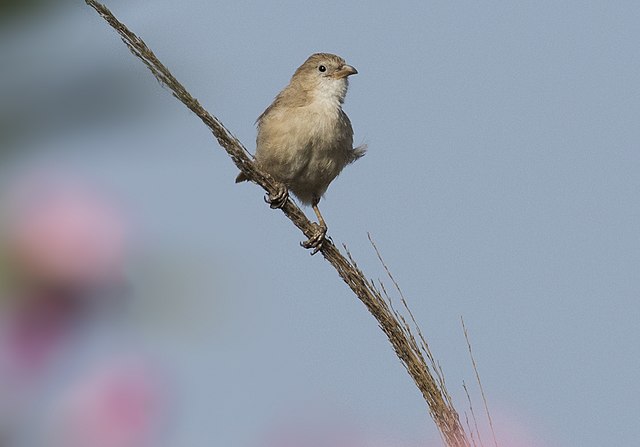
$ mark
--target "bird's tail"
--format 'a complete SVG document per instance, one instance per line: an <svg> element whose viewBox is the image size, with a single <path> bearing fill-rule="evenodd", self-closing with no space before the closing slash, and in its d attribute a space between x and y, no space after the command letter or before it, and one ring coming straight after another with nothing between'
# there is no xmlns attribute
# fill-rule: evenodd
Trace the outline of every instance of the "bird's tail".
<svg viewBox="0 0 640 447"><path fill-rule="evenodd" d="M367 150L367 144L363 144L359 146L352 149L350 163L352 163L359 159L365 155Z"/></svg>
<svg viewBox="0 0 640 447"><path fill-rule="evenodd" d="M238 183L243 182L248 180L248 177L242 172L240 173L239 173L235 180L235 183Z"/></svg>

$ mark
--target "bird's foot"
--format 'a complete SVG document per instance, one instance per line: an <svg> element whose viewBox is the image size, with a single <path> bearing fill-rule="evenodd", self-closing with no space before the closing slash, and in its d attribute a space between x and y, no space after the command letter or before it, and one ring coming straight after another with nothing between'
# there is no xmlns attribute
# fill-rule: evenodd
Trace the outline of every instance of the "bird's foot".
<svg viewBox="0 0 640 447"><path fill-rule="evenodd" d="M327 226L313 223L314 230L312 236L306 241L300 243L301 246L307 249L313 249L311 255L316 254L323 246L326 240Z"/></svg>
<svg viewBox="0 0 640 447"><path fill-rule="evenodd" d="M265 202L269 204L271 209L278 209L282 208L285 204L289 197L289 193L285 185L278 183L276 187L277 191L273 194L267 194L264 198Z"/></svg>

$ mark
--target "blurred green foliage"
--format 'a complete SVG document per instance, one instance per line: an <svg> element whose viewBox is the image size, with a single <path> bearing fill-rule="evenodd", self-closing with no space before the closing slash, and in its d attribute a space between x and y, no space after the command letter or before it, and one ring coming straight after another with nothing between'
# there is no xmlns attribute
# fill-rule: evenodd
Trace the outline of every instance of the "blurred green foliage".
<svg viewBox="0 0 640 447"><path fill-rule="evenodd" d="M0 0L0 23L8 21L21 17L25 17L53 6L56 2L52 0Z"/></svg>

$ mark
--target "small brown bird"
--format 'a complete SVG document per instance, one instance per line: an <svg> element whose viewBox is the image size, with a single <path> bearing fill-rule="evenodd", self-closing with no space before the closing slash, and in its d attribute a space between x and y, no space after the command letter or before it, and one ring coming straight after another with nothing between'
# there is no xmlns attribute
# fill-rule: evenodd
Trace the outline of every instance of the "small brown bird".
<svg viewBox="0 0 640 447"><path fill-rule="evenodd" d="M341 57L326 53L317 53L312 55L296 70L289 83L277 96L273 102L257 119L258 132L255 158L258 165L286 187L268 200L273 209L282 207L287 199L289 189L303 204L311 205L318 219L317 233L301 245L307 248L314 248L313 254L320 249L325 239L327 226L318 208L318 203L330 184L346 166L363 156L366 151L366 146L353 147L353 130L349 119L342 108L348 86L348 76L359 73L355 68L347 64ZM247 177L241 172L235 182L247 181Z"/></svg>

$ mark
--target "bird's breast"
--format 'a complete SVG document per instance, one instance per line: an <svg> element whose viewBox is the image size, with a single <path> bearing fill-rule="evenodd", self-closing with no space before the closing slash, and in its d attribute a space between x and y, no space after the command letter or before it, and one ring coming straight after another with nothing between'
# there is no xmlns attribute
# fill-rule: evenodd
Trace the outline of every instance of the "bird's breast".
<svg viewBox="0 0 640 447"><path fill-rule="evenodd" d="M333 145L336 140L340 139L345 130L340 106L336 103L329 103L322 101L317 101L308 106L303 113L304 117L302 118L303 124L307 129L310 139L317 144L321 146L326 145Z"/></svg>

